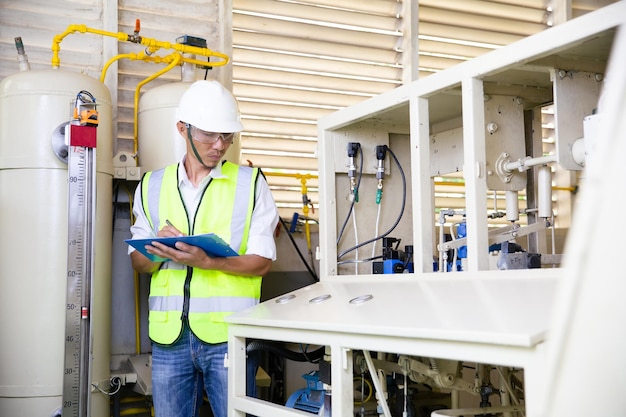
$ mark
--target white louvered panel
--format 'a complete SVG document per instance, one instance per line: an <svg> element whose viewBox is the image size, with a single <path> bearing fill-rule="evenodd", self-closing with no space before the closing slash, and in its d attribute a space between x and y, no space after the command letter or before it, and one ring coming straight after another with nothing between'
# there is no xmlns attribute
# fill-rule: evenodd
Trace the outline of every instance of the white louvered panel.
<svg viewBox="0 0 626 417"><path fill-rule="evenodd" d="M233 54L239 65L245 65L291 72L329 77L336 77L358 79L370 82L384 82L392 84L396 82L395 76L401 71L400 65L394 64L335 59L333 57L307 56L302 54L262 51L236 47Z"/></svg>
<svg viewBox="0 0 626 417"><path fill-rule="evenodd" d="M296 20L304 22L315 22L321 26L326 27L343 27L366 28L390 32L398 30L398 21L395 16L390 16L374 15L366 13L360 13L359 9L345 10L334 8L319 7L316 5L308 5L285 2L281 2L278 8L275 0L238 0L236 9L234 8L237 13L260 15L270 15L279 20L291 21Z"/></svg>
<svg viewBox="0 0 626 417"><path fill-rule="evenodd" d="M505 3L507 2L475 0L420 0L420 19L421 19L423 11L432 8L444 9L460 13L469 13L473 15L478 15L494 17L519 22L528 22L541 23L545 24L547 19L547 13L546 9L551 1L545 0L535 1L533 6L533 0ZM475 22L467 22L471 24Z"/></svg>
<svg viewBox="0 0 626 417"><path fill-rule="evenodd" d="M240 83L259 84L263 85L268 84L276 86L283 85L298 87L302 89L313 89L325 91L346 92L355 95L360 95L365 99L379 94L401 84L399 81L390 81L384 82L378 81L350 79L343 77L330 77L317 74L303 74L298 72L275 68L267 68L256 65L243 65L236 61L233 64L233 79Z"/></svg>
<svg viewBox="0 0 626 417"><path fill-rule="evenodd" d="M328 109L287 103L281 104L273 104L265 100L253 101L250 99L239 99L239 107L241 112L256 118L288 118L298 120L304 120L315 121L333 111Z"/></svg>
<svg viewBox="0 0 626 417"><path fill-rule="evenodd" d="M376 14L384 16L398 16L401 12L401 2L397 2L393 0L369 0L365 1L361 0L300 0L299 3L321 6L326 6L334 9L338 9L358 11L360 13L367 13Z"/></svg>
<svg viewBox="0 0 626 417"><path fill-rule="evenodd" d="M486 15L481 14L479 10L472 12L467 10L459 11L433 7L420 7L419 12L419 16L420 22L445 22L446 25L483 30L487 29L491 32L497 32L516 35L527 36L538 32L546 28L545 22L537 22L539 23L525 21L517 16L505 17L492 14ZM446 2L437 2L438 5L446 5Z"/></svg>
<svg viewBox="0 0 626 417"><path fill-rule="evenodd" d="M175 42L175 37L179 36L182 30L189 34L194 34L188 31L196 31L197 36L206 37L209 46L218 44L216 39L209 36L218 33L216 24L219 13L219 2L181 0L176 2L144 0L118 0L119 19L120 29L133 29L137 18L141 19L141 35L151 37L162 36L161 40ZM169 33L171 36L163 36Z"/></svg>
<svg viewBox="0 0 626 417"><path fill-rule="evenodd" d="M291 157L279 155L281 153L286 153L282 151L277 151L273 154L269 154L266 152L255 152L242 149L242 161L252 161L254 165L262 168L266 168L286 170L295 170L299 172L317 172L318 167L317 158L313 157L308 158L302 157Z"/></svg>
<svg viewBox="0 0 626 417"><path fill-rule="evenodd" d="M235 85L235 95L242 98L268 99L280 102L291 102L322 106L326 105L335 107L340 106L347 106L359 101L363 100L363 96L353 96L321 91L304 90L285 88L278 88L259 85L248 85L244 88L240 85Z"/></svg>
<svg viewBox="0 0 626 417"><path fill-rule="evenodd" d="M351 45L368 45L369 47L393 50L401 33L393 36L373 33L360 32L356 33L350 30L324 27L310 24L281 21L264 17L259 17L240 14L234 11L233 16L233 27L236 29L243 29L293 38L314 39L331 43ZM234 45L236 46L238 42L235 36ZM234 0L235 5L238 0Z"/></svg>
<svg viewBox="0 0 626 417"><path fill-rule="evenodd" d="M372 45L366 44L350 45L320 41L315 39L297 38L290 38L273 34L266 34L241 31L237 31L237 46L242 47L264 49L297 53L302 54L313 55L338 58L342 60L351 60L369 62L378 62L385 63L398 61L399 57L399 52L389 49L374 48Z"/></svg>
<svg viewBox="0 0 626 417"><path fill-rule="evenodd" d="M419 34L421 38L425 36L463 41L467 43L478 43L487 45L504 46L514 42L523 38L525 36L494 32L486 29L484 30L461 27L450 25L443 23L420 22L419 27Z"/></svg>
<svg viewBox="0 0 626 417"><path fill-rule="evenodd" d="M436 41L427 39L420 39L419 43L420 55L429 54L457 57L459 59L470 59L481 55L492 50L491 48L458 44L447 42Z"/></svg>
<svg viewBox="0 0 626 417"><path fill-rule="evenodd" d="M314 139L317 135L317 127L315 122L307 123L292 123L281 121L264 120L247 118L242 116L242 122L244 126L244 132L257 134L272 135L279 137L297 137ZM286 149L277 148L276 149L283 151Z"/></svg>
<svg viewBox="0 0 626 417"><path fill-rule="evenodd" d="M456 59L445 57L436 56L429 54L423 54L420 52L419 60L420 62L420 67L424 69L444 70L462 62L466 61L466 59Z"/></svg>
<svg viewBox="0 0 626 417"><path fill-rule="evenodd" d="M270 150L280 149L296 153L315 155L317 149L317 145L316 141L302 140L295 140L276 138L257 137L246 135L244 139L246 148L261 150Z"/></svg>
<svg viewBox="0 0 626 417"><path fill-rule="evenodd" d="M359 2L340 0L330 2L303 1L291 4L279 1L234 0L234 60L233 77L237 94L242 101L267 99L306 104L296 110L287 106L273 116L281 120L291 119L317 120L323 112L329 113L389 90L401 84L402 73L397 64L401 62L401 53L397 48L401 33L397 32L400 22L396 17L401 5L394 1L377 1ZM247 133L264 132L270 137L245 136L242 140L243 159L254 161L255 165L287 170L317 172L316 142L306 142L293 146L280 136L289 135L317 138L316 124L306 125L243 119ZM282 216L299 210L302 206L299 180L268 177ZM378 33L340 29L339 25L374 28ZM307 195L317 205L317 189L310 185ZM245 11L264 14L254 18L238 11ZM310 105L318 107L307 117L307 110ZM264 118L268 113L257 110L256 116ZM293 17L310 23L299 23L288 20ZM329 25L314 25L314 21L326 21ZM278 135L272 138L270 129L277 129ZM432 62L433 66L441 67L446 65ZM274 14L282 15L272 19Z"/></svg>
<svg viewBox="0 0 626 417"><path fill-rule="evenodd" d="M87 24L87 22L96 22L101 17L102 9L102 2L99 0L85 1L59 0L53 1L39 0L17 1L8 1L4 0L0 4L2 6L3 16L8 10L19 11L28 16L28 18L13 22L19 27L19 23L29 23L30 26L44 28L48 29L57 25L65 25L59 33L63 31L69 24ZM44 17L54 20L55 25L46 24Z"/></svg>
<svg viewBox="0 0 626 417"><path fill-rule="evenodd" d="M572 7L574 16L584 14L613 3L617 0L572 0Z"/></svg>
<svg viewBox="0 0 626 417"><path fill-rule="evenodd" d="M535 8L525 5L508 4L495 1L469 0L454 0L446 1L427 0L419 2L419 58L420 78L424 71L436 72L518 40L546 28L548 13L542 4ZM448 57L447 61L440 61L439 66L428 59L432 56L437 57Z"/></svg>
<svg viewBox="0 0 626 417"><path fill-rule="evenodd" d="M259 60L267 65L284 68L288 68L306 73L341 74L355 78L377 80L394 80L403 71L398 66L351 62L298 55L291 53L275 53L269 52L248 50L235 47L233 53L238 62L243 63L253 63Z"/></svg>
<svg viewBox="0 0 626 417"><path fill-rule="evenodd" d="M491 0L495 3L514 5L531 8L536 9L540 9L544 10L553 3L553 0Z"/></svg>

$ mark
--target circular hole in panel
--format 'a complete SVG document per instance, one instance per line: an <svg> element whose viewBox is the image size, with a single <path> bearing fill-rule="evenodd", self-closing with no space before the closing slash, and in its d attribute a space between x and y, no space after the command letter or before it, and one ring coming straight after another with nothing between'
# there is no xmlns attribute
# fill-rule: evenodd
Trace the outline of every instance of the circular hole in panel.
<svg viewBox="0 0 626 417"><path fill-rule="evenodd" d="M329 294L325 294L313 298L309 300L309 303L319 303L331 298L331 295Z"/></svg>
<svg viewBox="0 0 626 417"><path fill-rule="evenodd" d="M363 303L372 299L373 299L373 295L369 294L365 294L354 298L349 301L350 304L358 304Z"/></svg>
<svg viewBox="0 0 626 417"><path fill-rule="evenodd" d="M283 304L288 302L296 297L296 295L294 294L290 294L282 296L275 300L275 302L279 304Z"/></svg>

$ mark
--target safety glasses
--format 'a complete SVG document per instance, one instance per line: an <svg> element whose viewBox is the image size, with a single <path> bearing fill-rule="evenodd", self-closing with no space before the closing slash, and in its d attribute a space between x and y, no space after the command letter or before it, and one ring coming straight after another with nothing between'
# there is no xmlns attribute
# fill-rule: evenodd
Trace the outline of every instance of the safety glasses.
<svg viewBox="0 0 626 417"><path fill-rule="evenodd" d="M189 125L190 132L192 137L195 141L207 144L211 144L217 142L218 139L220 139L226 144L232 144L234 140L235 133L223 133L207 132L199 129L192 125Z"/></svg>

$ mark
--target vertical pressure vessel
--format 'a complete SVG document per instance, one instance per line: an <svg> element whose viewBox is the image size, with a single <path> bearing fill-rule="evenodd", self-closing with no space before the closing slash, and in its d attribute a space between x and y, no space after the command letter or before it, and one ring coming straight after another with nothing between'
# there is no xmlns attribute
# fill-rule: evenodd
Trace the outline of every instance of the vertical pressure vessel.
<svg viewBox="0 0 626 417"><path fill-rule="evenodd" d="M68 224L67 164L63 160L63 131L71 116L70 110L78 92L85 90L95 96L100 122L97 131L96 166L97 196L95 246L95 273L92 289L93 298L91 316L93 359L91 382L106 390L109 386L110 336L110 291L112 212L112 118L110 94L105 85L93 78L74 72L58 70L22 71L7 77L0 83L0 255L0 328L0 416L51 416L62 404L65 349L64 337L66 315ZM93 417L109 416L109 397L93 390L91 402Z"/></svg>

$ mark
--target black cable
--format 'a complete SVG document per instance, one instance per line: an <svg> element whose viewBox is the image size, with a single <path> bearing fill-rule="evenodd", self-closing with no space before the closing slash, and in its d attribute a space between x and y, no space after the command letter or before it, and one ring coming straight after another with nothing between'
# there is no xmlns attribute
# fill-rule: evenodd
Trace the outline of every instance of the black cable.
<svg viewBox="0 0 626 417"><path fill-rule="evenodd" d="M356 259L351 259L337 262L337 265L341 265L353 263L365 263L374 261L377 259L382 259L383 257L382 255L378 255L370 258L364 259L354 260Z"/></svg>
<svg viewBox="0 0 626 417"><path fill-rule="evenodd" d="M344 251L337 256L338 261L342 257L348 253L377 240L387 236L393 231L400 221L403 215L404 210L406 201L406 180L404 171L395 154L385 145L384 145L392 156L395 162L399 169L401 175L403 187L402 194L402 204L400 212L395 222L389 230L382 234L378 236L366 241L356 245Z"/></svg>
<svg viewBox="0 0 626 417"><path fill-rule="evenodd" d="M316 363L324 356L325 350L323 346L311 352L303 351L301 352L293 351L285 347L282 342L268 341L254 340L249 342L246 348L246 352L251 352L259 350L264 350L272 352L284 358L294 361Z"/></svg>
<svg viewBox="0 0 626 417"><path fill-rule="evenodd" d="M113 185L113 194L114 198L113 199L112 228L112 232L114 235L115 231L115 223L117 216L118 193L119 189L119 182L115 181Z"/></svg>
<svg viewBox="0 0 626 417"><path fill-rule="evenodd" d="M360 144L358 150L360 154L360 165L358 179L354 197L352 200L349 211L348 212L337 239L336 243L338 246L345 230L347 224L353 212L353 208L357 198L360 185L362 177L363 167L363 155Z"/></svg>
<svg viewBox="0 0 626 417"><path fill-rule="evenodd" d="M89 91L85 90L81 90L77 95L76 97L77 101L80 100L80 102L85 103L96 103L96 99Z"/></svg>
<svg viewBox="0 0 626 417"><path fill-rule="evenodd" d="M287 226L285 222L282 218L279 218L279 219L291 241L300 258L315 281L315 282L319 282L319 278L315 272L313 271L301 252L293 237L289 232L289 228Z"/></svg>

